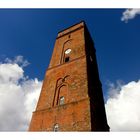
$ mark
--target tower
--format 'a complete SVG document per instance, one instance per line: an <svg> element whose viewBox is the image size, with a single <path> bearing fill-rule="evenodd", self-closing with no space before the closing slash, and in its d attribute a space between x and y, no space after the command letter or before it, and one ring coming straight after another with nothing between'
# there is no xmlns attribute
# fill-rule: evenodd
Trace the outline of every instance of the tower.
<svg viewBox="0 0 140 140"><path fill-rule="evenodd" d="M56 40L55 45L50 63L45 75L45 76L41 92L36 109L36 110L33 114L29 129L29 131L109 131L109 127L107 123L103 97L101 83L99 77L96 58L94 44L91 38L87 28L83 21L74 25L58 33Z"/></svg>

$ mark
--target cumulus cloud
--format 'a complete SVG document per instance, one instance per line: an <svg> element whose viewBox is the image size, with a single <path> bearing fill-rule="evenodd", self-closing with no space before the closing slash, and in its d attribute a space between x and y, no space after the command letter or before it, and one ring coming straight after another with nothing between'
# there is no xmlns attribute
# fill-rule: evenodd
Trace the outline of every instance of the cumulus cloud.
<svg viewBox="0 0 140 140"><path fill-rule="evenodd" d="M107 115L108 123L111 129L111 131L140 131L140 92L140 80L136 82L136 81L129 82L128 84L123 84L119 82L116 85L112 83L110 83L110 87L108 93L109 93L109 97L105 105Z"/></svg>
<svg viewBox="0 0 140 140"><path fill-rule="evenodd" d="M24 60L22 56L18 56L13 60L6 58L6 59L4 63L0 62L0 131L26 131L28 128L32 113L35 109L36 102L37 102L42 84L43 83L36 78L34 79L30 79L25 76L23 67L28 66L26 65L30 63L26 60Z"/></svg>
<svg viewBox="0 0 140 140"><path fill-rule="evenodd" d="M121 16L121 20L126 22L127 23L129 19L132 19L136 17L136 15L140 14L140 9L126 9L123 13L122 18Z"/></svg>

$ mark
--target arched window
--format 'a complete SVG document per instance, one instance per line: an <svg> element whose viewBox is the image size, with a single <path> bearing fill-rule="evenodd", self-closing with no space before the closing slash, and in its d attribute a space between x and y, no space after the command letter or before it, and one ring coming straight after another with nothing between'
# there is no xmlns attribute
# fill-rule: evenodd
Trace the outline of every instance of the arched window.
<svg viewBox="0 0 140 140"><path fill-rule="evenodd" d="M60 96L59 104L62 105L64 104L64 101L65 99L63 95L61 98Z"/></svg>
<svg viewBox="0 0 140 140"><path fill-rule="evenodd" d="M64 60L64 62L68 62L70 60L70 56L71 50L69 47L66 51L65 49Z"/></svg>
<svg viewBox="0 0 140 140"><path fill-rule="evenodd" d="M55 132L57 132L59 129L59 125L57 124L55 124L53 130Z"/></svg>

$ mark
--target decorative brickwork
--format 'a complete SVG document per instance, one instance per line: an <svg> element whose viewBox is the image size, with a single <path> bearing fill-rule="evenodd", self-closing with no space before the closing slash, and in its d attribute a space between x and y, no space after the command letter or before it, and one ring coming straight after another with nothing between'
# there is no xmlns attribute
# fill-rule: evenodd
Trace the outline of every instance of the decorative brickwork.
<svg viewBox="0 0 140 140"><path fill-rule="evenodd" d="M33 114L29 129L29 131L109 131L109 126L108 128L106 117L103 97L101 85L99 78L95 52L94 44L90 36L87 28L84 22L81 22L64 30L58 33L56 40L54 49L48 70L46 72L41 92L39 100L37 105L36 110Z"/></svg>

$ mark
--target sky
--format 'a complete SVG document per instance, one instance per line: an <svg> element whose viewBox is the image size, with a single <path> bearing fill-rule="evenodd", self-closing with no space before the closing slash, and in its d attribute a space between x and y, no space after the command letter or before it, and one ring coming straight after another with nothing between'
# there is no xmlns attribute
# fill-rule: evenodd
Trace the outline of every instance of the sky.
<svg viewBox="0 0 140 140"><path fill-rule="evenodd" d="M95 43L96 53L100 77L102 84L106 110L108 122L111 129L111 131L140 131L140 112L138 108L140 97L140 61L139 63L140 57L139 53L140 51L140 31L139 27L140 23L140 9L0 9L0 121L0 131L26 131L28 128L32 113L35 109L36 103L39 96L42 83L45 73L50 61L56 37L58 32L74 24L84 20ZM15 124L14 120L17 120L18 123Z"/></svg>

